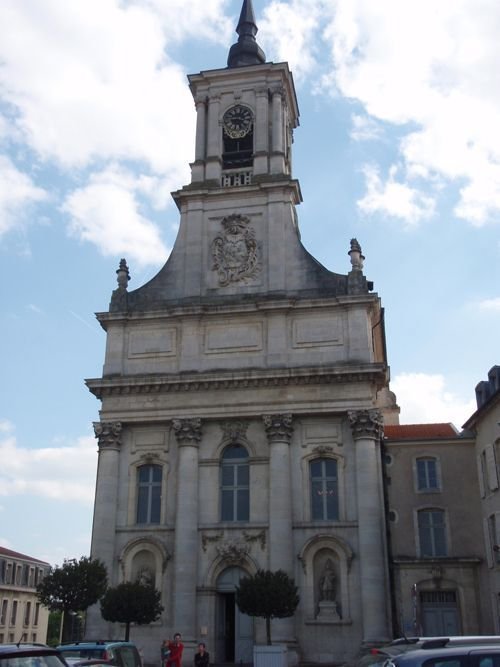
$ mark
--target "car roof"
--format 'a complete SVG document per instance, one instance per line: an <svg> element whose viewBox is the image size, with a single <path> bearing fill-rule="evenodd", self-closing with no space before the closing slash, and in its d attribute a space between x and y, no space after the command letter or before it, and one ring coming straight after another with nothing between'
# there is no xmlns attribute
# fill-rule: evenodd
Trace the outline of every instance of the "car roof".
<svg viewBox="0 0 500 667"><path fill-rule="evenodd" d="M83 641L60 644L57 648L60 650L69 650L73 648L77 649L86 648L104 648L112 646L136 646L133 642L128 641L116 640L83 640Z"/></svg>
<svg viewBox="0 0 500 667"><path fill-rule="evenodd" d="M44 644L28 643L2 643L0 646L0 653L15 652L24 652L28 653L33 652L41 653L41 652L49 654L56 654L59 652L54 648L52 648Z"/></svg>
<svg viewBox="0 0 500 667"><path fill-rule="evenodd" d="M433 648L417 648L400 654L387 659L386 664L394 662L398 665L415 662L420 663L428 659L443 657L448 657L458 655L481 653L485 651L500 653L500 644L489 641L482 643L477 643L470 644L464 643L460 645L450 645L445 647Z"/></svg>

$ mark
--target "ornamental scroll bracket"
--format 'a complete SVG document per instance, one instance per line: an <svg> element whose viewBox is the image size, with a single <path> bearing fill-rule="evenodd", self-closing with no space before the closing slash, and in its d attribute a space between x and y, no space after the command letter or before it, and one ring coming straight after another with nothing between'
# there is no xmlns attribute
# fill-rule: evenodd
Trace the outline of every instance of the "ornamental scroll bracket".
<svg viewBox="0 0 500 667"><path fill-rule="evenodd" d="M98 441L98 445L99 449L113 448L118 449L122 443L121 438L122 426L121 422L115 421L117 422L93 422L95 436Z"/></svg>
<svg viewBox="0 0 500 667"><path fill-rule="evenodd" d="M244 530L242 533L244 540L248 543L259 542L261 550L264 551L266 546L266 533L264 529L258 533L254 534L251 534Z"/></svg>

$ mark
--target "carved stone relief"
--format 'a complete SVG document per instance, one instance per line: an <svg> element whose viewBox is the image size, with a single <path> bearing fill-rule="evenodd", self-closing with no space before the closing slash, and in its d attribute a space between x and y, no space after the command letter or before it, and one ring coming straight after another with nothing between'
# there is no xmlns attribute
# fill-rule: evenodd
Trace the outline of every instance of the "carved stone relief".
<svg viewBox="0 0 500 667"><path fill-rule="evenodd" d="M223 287L231 283L246 282L256 277L261 269L257 243L255 239L255 231L249 225L250 221L248 217L238 214L233 214L223 218L222 225L224 229L223 233L216 237L212 243L213 269L218 272L219 285Z"/></svg>
<svg viewBox="0 0 500 667"><path fill-rule="evenodd" d="M223 434L223 441L228 440L234 441L246 439L246 433L248 426L248 422L240 420L233 420L229 421L225 421L220 424Z"/></svg>
<svg viewBox="0 0 500 667"><path fill-rule="evenodd" d="M191 419L174 419L172 423L177 440L179 444L185 443L192 444L199 442L201 440L202 432L201 419L197 418Z"/></svg>
<svg viewBox="0 0 500 667"><path fill-rule="evenodd" d="M228 541L217 547L217 552L222 559L229 564L237 564L242 562L245 558L249 551L249 548L247 544L243 544L235 541Z"/></svg>

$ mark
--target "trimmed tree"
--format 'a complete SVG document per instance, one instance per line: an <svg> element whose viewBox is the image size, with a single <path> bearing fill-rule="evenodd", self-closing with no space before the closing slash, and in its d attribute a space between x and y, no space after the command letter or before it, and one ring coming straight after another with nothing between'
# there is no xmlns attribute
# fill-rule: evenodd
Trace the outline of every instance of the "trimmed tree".
<svg viewBox="0 0 500 667"><path fill-rule="evenodd" d="M236 588L236 603L241 612L253 617L266 618L266 628L267 644L271 646L271 618L284 618L293 616L300 600L294 579L289 577L284 571L278 570L273 572L268 570L258 570L255 575L242 578Z"/></svg>
<svg viewBox="0 0 500 667"><path fill-rule="evenodd" d="M75 559L64 560L63 565L51 568L49 572L37 586L37 599L52 612L59 611L63 613L64 623L62 638L67 641L71 620L70 612L74 613L86 611L88 607L97 602L104 593L107 586L107 571L105 566L100 560L82 556L79 561Z"/></svg>
<svg viewBox="0 0 500 667"><path fill-rule="evenodd" d="M142 625L148 624L158 619L163 610L160 592L152 586L138 582L124 582L113 588L108 588L101 600L101 614L104 620L126 624L125 642L129 640L131 623Z"/></svg>

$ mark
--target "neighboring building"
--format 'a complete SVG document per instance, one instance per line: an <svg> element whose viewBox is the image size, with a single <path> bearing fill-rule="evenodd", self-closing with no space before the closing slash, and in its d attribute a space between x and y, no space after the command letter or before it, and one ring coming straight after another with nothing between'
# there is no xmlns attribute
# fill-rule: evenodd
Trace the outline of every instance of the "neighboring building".
<svg viewBox="0 0 500 667"><path fill-rule="evenodd" d="M36 586L49 570L50 564L6 548L0 546L0 643L22 642L46 642L49 611L39 603L36 594Z"/></svg>
<svg viewBox="0 0 500 667"><path fill-rule="evenodd" d="M181 631L189 664L197 640L207 641L214 662L251 662L253 643L265 641L264 623L241 614L235 605L235 587L241 577L261 569L282 569L294 577L300 589L301 602L294 617L273 622L273 640L288 644L291 661L343 662L356 656L361 645L380 643L390 637L391 620L380 446L383 422L398 422L394 396L389 392L383 313L380 300L363 274L363 254L355 238L350 242L348 274L331 273L309 254L300 243L296 207L302 200L299 184L292 174L291 145L299 114L292 75L286 63L269 63L255 41L256 28L250 0L244 0L238 29L239 39L229 52L228 67L188 76L197 111L196 146L191 183L172 195L181 213L179 233L170 258L154 279L130 293L128 267L122 259L109 311L97 315L108 336L103 377L86 381L91 392L103 402L99 421L95 426L99 455L91 554L106 563L112 585L128 579L150 581L161 591L165 610L159 622L132 631L148 662L157 661L161 639ZM104 623L96 606L88 611L86 636L122 636L121 627Z"/></svg>
<svg viewBox="0 0 500 667"><path fill-rule="evenodd" d="M489 573L489 591L488 600L491 607L495 625L495 632L500 633L500 492L499 488L500 480L500 365L494 365L488 373L488 380L480 382L476 387L477 410L462 427L474 435L481 502L481 513L482 517L486 556Z"/></svg>
<svg viewBox="0 0 500 667"><path fill-rule="evenodd" d="M425 635L494 634L488 599L488 585L480 512L480 500L475 461L474 437L457 432L451 424L386 425L384 454L387 508L394 609L394 636Z"/></svg>

